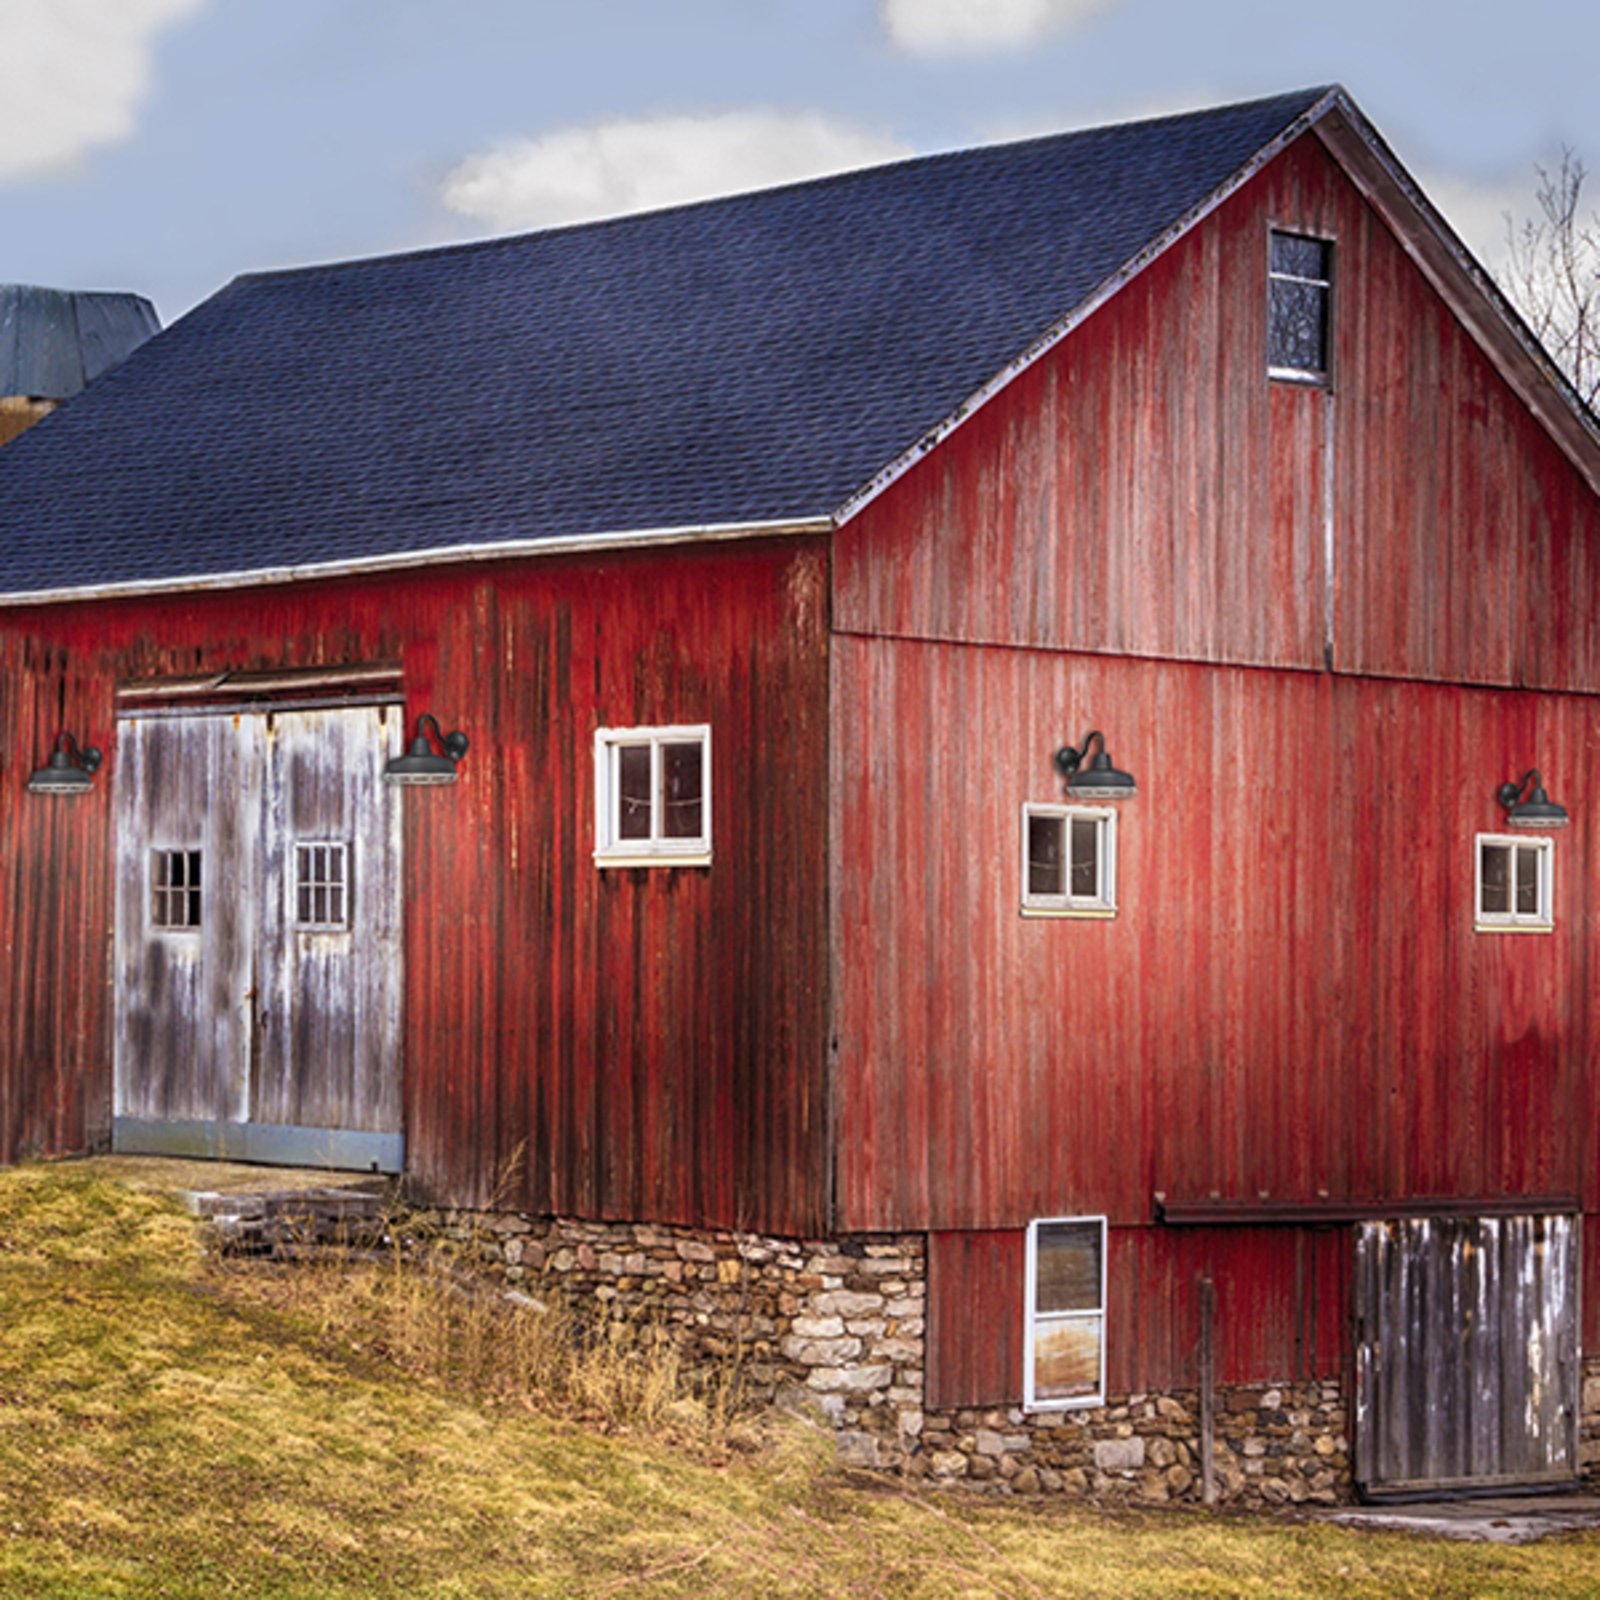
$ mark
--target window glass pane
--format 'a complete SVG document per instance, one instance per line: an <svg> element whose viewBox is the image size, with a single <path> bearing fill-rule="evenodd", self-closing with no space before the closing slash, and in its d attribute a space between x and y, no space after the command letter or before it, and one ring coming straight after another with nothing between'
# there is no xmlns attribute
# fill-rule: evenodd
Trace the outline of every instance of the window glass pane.
<svg viewBox="0 0 1600 1600"><path fill-rule="evenodd" d="M666 743L662 748L662 771L664 814L664 836L670 838L697 838L703 833L703 778L702 745L697 742Z"/></svg>
<svg viewBox="0 0 1600 1600"><path fill-rule="evenodd" d="M151 894L150 917L152 926L160 928L182 928L199 927L201 922L200 852L156 850L151 853Z"/></svg>
<svg viewBox="0 0 1600 1600"><path fill-rule="evenodd" d="M1326 331L1327 289L1323 286L1274 278L1270 284L1268 344L1270 366L1321 375L1326 369Z"/></svg>
<svg viewBox="0 0 1600 1600"><path fill-rule="evenodd" d="M1103 1317L1094 1315L1040 1321L1035 1324L1033 1338L1034 1394L1035 1400L1062 1400L1097 1394L1100 1382Z"/></svg>
<svg viewBox="0 0 1600 1600"><path fill-rule="evenodd" d="M1515 850L1516 864L1516 909L1519 914L1537 916L1540 911L1539 881L1540 851L1534 848L1520 847Z"/></svg>
<svg viewBox="0 0 1600 1600"><path fill-rule="evenodd" d="M300 844L296 846L296 922L308 928L342 929L348 926L348 882L349 876L348 845L332 844Z"/></svg>
<svg viewBox="0 0 1600 1600"><path fill-rule="evenodd" d="M1064 893L1064 881L1062 855L1064 819L1058 816L1029 815L1027 819L1027 892L1032 895L1058 895Z"/></svg>
<svg viewBox="0 0 1600 1600"><path fill-rule="evenodd" d="M1071 821L1071 894L1076 897L1096 898L1100 896L1099 873L1099 842L1101 823L1093 818L1073 817Z"/></svg>
<svg viewBox="0 0 1600 1600"><path fill-rule="evenodd" d="M652 837L651 814L651 747L647 744L618 745L616 753L618 792L617 834L622 839L647 839Z"/></svg>
<svg viewBox="0 0 1600 1600"><path fill-rule="evenodd" d="M1486 914L1507 914L1510 910L1510 886L1509 882L1510 848L1504 845L1485 843L1480 846L1480 911Z"/></svg>
<svg viewBox="0 0 1600 1600"><path fill-rule="evenodd" d="M1100 1310L1102 1230L1098 1222L1047 1225L1037 1228L1035 1274L1036 1313Z"/></svg>
<svg viewBox="0 0 1600 1600"><path fill-rule="evenodd" d="M1274 231L1270 237L1270 270L1275 273L1286 273L1299 277L1327 281L1330 250L1329 241Z"/></svg>

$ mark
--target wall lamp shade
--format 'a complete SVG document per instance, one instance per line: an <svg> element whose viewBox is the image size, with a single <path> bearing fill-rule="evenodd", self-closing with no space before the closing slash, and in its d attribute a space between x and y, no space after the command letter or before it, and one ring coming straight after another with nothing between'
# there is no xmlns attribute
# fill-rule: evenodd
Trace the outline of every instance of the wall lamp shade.
<svg viewBox="0 0 1600 1600"><path fill-rule="evenodd" d="M1115 768L1106 750L1104 738L1099 730L1093 730L1084 737L1079 748L1064 745L1055 753L1054 766L1066 780L1065 793L1069 799L1122 800L1137 794L1135 779L1128 773ZM1098 749L1091 759L1089 752L1093 741L1098 741Z"/></svg>
<svg viewBox="0 0 1600 1600"><path fill-rule="evenodd" d="M415 736L406 754L392 758L385 765L383 776L385 783L397 786L436 786L454 783L458 775L457 766L469 747L468 737L459 731L444 735L432 713L425 713L417 719ZM429 740L425 729L432 727L433 743Z"/></svg>
<svg viewBox="0 0 1600 1600"><path fill-rule="evenodd" d="M1530 769L1520 781L1503 783L1497 791L1498 802L1507 810L1507 826L1529 829L1548 830L1568 826L1569 818L1566 809L1550 800L1537 769Z"/></svg>
<svg viewBox="0 0 1600 1600"><path fill-rule="evenodd" d="M93 787L93 774L102 764L102 753L96 746L80 749L71 733L62 732L57 738L55 746L45 766L33 772L26 786L31 793L69 796L84 794Z"/></svg>

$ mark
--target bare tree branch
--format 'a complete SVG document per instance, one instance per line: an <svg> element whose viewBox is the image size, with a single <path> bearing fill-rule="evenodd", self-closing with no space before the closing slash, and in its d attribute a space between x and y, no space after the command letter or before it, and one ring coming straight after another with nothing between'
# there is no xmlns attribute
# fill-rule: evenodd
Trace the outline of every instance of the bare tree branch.
<svg viewBox="0 0 1600 1600"><path fill-rule="evenodd" d="M1563 147L1559 168L1534 167L1539 180L1535 198L1538 213L1517 223L1506 215L1508 258L1500 284L1580 396L1592 410L1600 403L1600 210L1584 215L1582 193L1588 170L1573 150Z"/></svg>

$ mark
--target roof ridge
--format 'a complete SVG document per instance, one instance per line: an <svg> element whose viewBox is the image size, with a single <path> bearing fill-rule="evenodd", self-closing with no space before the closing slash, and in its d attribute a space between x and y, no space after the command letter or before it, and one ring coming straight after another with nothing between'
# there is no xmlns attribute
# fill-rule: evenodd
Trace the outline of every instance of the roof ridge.
<svg viewBox="0 0 1600 1600"><path fill-rule="evenodd" d="M914 166L929 167L966 159L980 160L1013 154L1032 146L1063 143L1107 133L1193 121L1204 121L1259 109L1280 102L1300 105L1299 115L1330 95L1345 93L1340 84L1330 83L1219 105L1104 122L1008 140L916 153L890 160L699 199L509 233L287 267L257 269L237 274L224 287L373 269L394 263L437 259L457 255L487 254L551 236L617 230L678 214L731 207L755 198L826 188Z"/></svg>

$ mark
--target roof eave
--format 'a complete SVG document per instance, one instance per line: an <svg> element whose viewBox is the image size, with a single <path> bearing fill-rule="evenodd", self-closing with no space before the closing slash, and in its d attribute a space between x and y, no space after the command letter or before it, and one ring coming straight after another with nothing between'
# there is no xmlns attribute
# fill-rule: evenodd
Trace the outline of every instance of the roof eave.
<svg viewBox="0 0 1600 1600"><path fill-rule="evenodd" d="M1460 322L1596 494L1600 494L1600 424L1487 271L1479 263L1348 96L1341 92L1316 122L1315 133Z"/></svg>
<svg viewBox="0 0 1600 1600"><path fill-rule="evenodd" d="M1208 217L1303 133L1313 130L1466 328L1590 486L1600 495L1600 425L1501 291L1430 202L1342 87L1335 84L1208 196L1176 220L965 401L842 503L834 515L840 526L856 516L966 420L1004 390L1131 281Z"/></svg>
<svg viewBox="0 0 1600 1600"><path fill-rule="evenodd" d="M813 535L831 532L836 525L831 515L819 515L765 521L688 525L650 529L606 531L559 538L540 538L457 545L411 553L234 571L0 594L0 607L18 607L100 601L380 575L431 568L600 551L624 551L682 544Z"/></svg>
<svg viewBox="0 0 1600 1600"><path fill-rule="evenodd" d="M1021 376L1124 287L1207 218L1298 137L1347 97L1337 84L1323 94L1211 193L1184 213L1150 241L960 405L843 502L834 514L838 524L848 522L920 461L934 447Z"/></svg>

